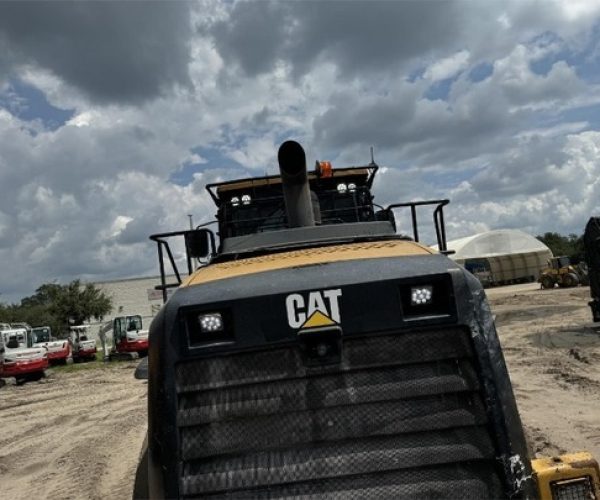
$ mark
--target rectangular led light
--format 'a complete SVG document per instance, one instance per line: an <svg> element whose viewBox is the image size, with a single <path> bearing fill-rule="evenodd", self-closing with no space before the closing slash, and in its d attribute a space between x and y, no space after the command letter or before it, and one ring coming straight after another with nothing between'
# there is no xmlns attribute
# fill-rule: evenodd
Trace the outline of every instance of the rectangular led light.
<svg viewBox="0 0 600 500"><path fill-rule="evenodd" d="M430 285L424 285L426 286L412 287L411 290L411 305L413 306L428 305L432 303L433 299L433 287Z"/></svg>
<svg viewBox="0 0 600 500"><path fill-rule="evenodd" d="M208 314L202 314L198 315L198 323L202 332L210 334L224 331L224 324L223 319L221 313L210 313Z"/></svg>

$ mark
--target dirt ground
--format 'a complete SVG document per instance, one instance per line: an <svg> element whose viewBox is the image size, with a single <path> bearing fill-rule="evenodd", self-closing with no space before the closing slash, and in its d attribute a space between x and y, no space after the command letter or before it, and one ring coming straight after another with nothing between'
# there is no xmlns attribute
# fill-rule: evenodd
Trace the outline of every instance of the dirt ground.
<svg viewBox="0 0 600 500"><path fill-rule="evenodd" d="M122 499L131 498L134 471L145 432L146 418L146 383L133 378L134 364L126 363L69 372L53 370L45 380L17 387L12 380L0 390L0 496L13 499ZM534 284L494 289L488 292L522 418L533 453L549 454L586 449L600 457L600 335L592 327L587 288L539 290Z"/></svg>
<svg viewBox="0 0 600 500"><path fill-rule="evenodd" d="M589 287L565 289L539 290L534 284L488 290L488 297L491 304L522 420L533 452L546 455L578 450L588 450L600 460L600 326L593 326L590 308L586 305L589 300Z"/></svg>
<svg viewBox="0 0 600 500"><path fill-rule="evenodd" d="M10 378L8 385L0 389L0 497L8 499L122 499L131 498L134 473L146 429L146 382L134 379L134 363L115 363L106 368L84 368L74 372L48 371L48 377L42 381L18 386Z"/></svg>

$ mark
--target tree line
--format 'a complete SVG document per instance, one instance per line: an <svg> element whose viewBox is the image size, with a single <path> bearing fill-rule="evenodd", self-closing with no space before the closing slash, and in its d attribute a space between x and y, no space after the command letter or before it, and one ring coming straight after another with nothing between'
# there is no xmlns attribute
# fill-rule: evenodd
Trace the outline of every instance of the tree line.
<svg viewBox="0 0 600 500"><path fill-rule="evenodd" d="M0 323L25 322L33 326L50 326L54 336L65 336L69 330L69 326L81 324L93 318L99 320L105 315L112 311L112 299L91 283L83 283L79 280L75 280L65 285L50 283L41 285L33 295L23 298L19 304L0 304Z"/></svg>
<svg viewBox="0 0 600 500"><path fill-rule="evenodd" d="M577 264L580 262L585 260L585 249L583 239L583 235L570 234L565 236L555 232L547 232L542 235L538 235L537 238L539 240L549 247L554 256L568 256L573 264Z"/></svg>

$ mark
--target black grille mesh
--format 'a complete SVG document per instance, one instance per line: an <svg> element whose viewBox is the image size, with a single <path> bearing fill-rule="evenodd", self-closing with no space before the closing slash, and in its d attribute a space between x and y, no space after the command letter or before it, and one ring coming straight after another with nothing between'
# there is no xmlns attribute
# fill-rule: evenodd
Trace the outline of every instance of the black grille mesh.
<svg viewBox="0 0 600 500"><path fill-rule="evenodd" d="M555 482L551 485L553 500L585 500L594 499L595 497L592 485L591 478L586 476L586 477Z"/></svg>
<svg viewBox="0 0 600 500"><path fill-rule="evenodd" d="M180 489L183 495L240 498L500 498L503 493L478 382L474 369L468 333L460 328L348 338L344 340L341 364L319 367L307 367L297 346L250 353L241 353L180 363L177 367L178 419L180 446Z"/></svg>

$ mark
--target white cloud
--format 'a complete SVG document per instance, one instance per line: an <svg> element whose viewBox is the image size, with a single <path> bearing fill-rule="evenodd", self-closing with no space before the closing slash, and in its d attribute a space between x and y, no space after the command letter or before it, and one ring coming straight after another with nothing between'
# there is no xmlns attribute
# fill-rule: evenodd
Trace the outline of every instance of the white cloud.
<svg viewBox="0 0 600 500"><path fill-rule="evenodd" d="M246 175L248 169L259 174L276 171L277 144L287 138L299 139L306 147L309 165L316 159L332 159L335 165L367 163L373 145L377 162L385 166L375 184L377 200L384 203L409 199L452 197L447 213L449 237L459 237L489 228L514 227L532 231L579 231L589 214L600 212L598 171L599 125L589 107L600 102L597 74L584 78L580 60L591 55L581 52L598 41L592 29L600 13L593 3L550 2L541 10L538 3L518 0L481 4L470 2L352 2L347 9L334 2L313 5L313 10L296 3L234 2L197 2L190 7L191 24L196 30L170 38L170 53L178 55L174 71L153 78L140 101L132 93L131 78L127 96L114 95L114 88L97 89L94 82L73 72L73 60L63 72L57 59L44 60L42 47L28 46L30 58L13 51L1 51L0 68L10 68L12 75L41 90L52 106L75 110L72 120L54 132L0 110L0 258L5 265L0 299L13 300L32 292L43 281L79 278L98 279L157 273L155 250L147 238L150 233L187 227L189 212L197 223L211 219L215 210L203 187L208 182ZM169 183L169 177L199 163L203 167L186 186ZM448 94L432 100L426 96L433 82L453 78ZM493 69L485 79L472 82L470 70L485 62ZM87 68L107 66L92 55ZM188 81L170 86L167 92L160 82ZM424 78L413 78L425 66ZM32 256L26 267L22 256ZM233 161L245 168L230 168Z"/></svg>
<svg viewBox="0 0 600 500"><path fill-rule="evenodd" d="M469 66L470 53L466 50L462 50L449 57L437 61L429 66L424 73L424 78L435 81L441 80L453 77L459 72L464 70Z"/></svg>

